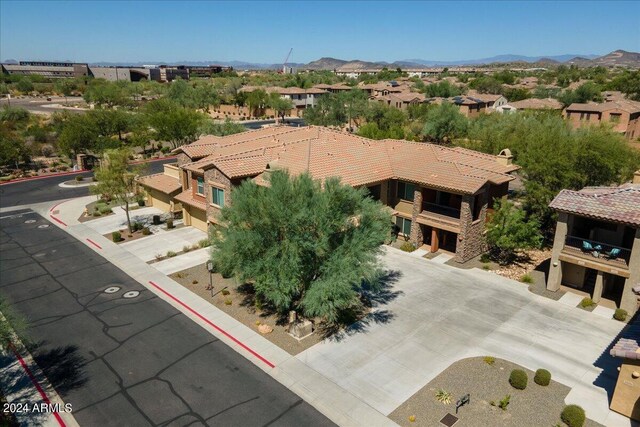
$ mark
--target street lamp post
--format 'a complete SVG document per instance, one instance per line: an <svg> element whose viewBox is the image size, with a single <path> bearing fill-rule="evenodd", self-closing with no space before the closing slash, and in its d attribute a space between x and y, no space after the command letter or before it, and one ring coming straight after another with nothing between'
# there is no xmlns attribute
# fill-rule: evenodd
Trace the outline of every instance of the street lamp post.
<svg viewBox="0 0 640 427"><path fill-rule="evenodd" d="M210 275L210 281L208 289L211 291L211 297L213 297L213 290L212 279L212 275L214 271L214 267L213 262L212 260L208 260L206 264L207 269Z"/></svg>

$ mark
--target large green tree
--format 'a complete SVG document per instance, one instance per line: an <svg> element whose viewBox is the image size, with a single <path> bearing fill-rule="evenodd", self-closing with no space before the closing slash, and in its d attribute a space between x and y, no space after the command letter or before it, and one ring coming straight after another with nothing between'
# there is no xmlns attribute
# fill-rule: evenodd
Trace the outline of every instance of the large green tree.
<svg viewBox="0 0 640 427"><path fill-rule="evenodd" d="M99 195L108 200L115 200L122 203L122 208L126 214L127 225L129 233L133 233L130 216L130 204L136 200L140 190L135 180L136 176L141 173L141 166L130 166L128 163L131 152L126 148L118 148L120 149L107 150L99 169L95 173L97 180L97 184L90 187L91 194Z"/></svg>
<svg viewBox="0 0 640 427"><path fill-rule="evenodd" d="M360 307L360 293L363 280L371 277L377 269L380 246L389 234L391 227L391 216L380 203L366 196L366 191L342 184L336 178L327 179L323 185L307 174L291 177L287 172L275 169L269 176L269 187L259 186L249 179L231 193L232 203L222 209L221 219L225 226L213 238L212 260L223 271L237 275L241 281L252 282L258 297L282 314L295 310L309 317L320 317L331 323L337 322L345 312Z"/></svg>
<svg viewBox="0 0 640 427"><path fill-rule="evenodd" d="M173 148L195 141L199 135L199 129L206 117L203 114L188 108L183 107L167 99L160 99L148 103L145 108L145 112L148 124L153 130L156 140L168 142Z"/></svg>
<svg viewBox="0 0 640 427"><path fill-rule="evenodd" d="M542 241L542 237L539 230L539 222L535 219L527 219L526 214L523 210L514 206L512 202L496 199L494 203L494 212L489 216L489 220L486 226L486 237L492 257L500 263L505 264L512 262L518 255L521 251L540 247Z"/></svg>
<svg viewBox="0 0 640 427"><path fill-rule="evenodd" d="M426 122L422 131L422 135L426 140L441 143L446 143L450 142L455 138L461 137L465 135L468 125L468 121L466 117L460 113L458 107L451 103L443 102L442 104L430 106L425 116Z"/></svg>

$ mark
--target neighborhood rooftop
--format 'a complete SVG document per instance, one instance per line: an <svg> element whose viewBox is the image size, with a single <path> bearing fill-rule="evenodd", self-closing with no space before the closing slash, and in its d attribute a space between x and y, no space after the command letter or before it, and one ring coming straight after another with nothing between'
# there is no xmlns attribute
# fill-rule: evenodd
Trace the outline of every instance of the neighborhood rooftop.
<svg viewBox="0 0 640 427"><path fill-rule="evenodd" d="M618 187L588 187L579 191L563 190L551 202L550 207L562 212L570 213L602 220L640 226L640 184L625 184Z"/></svg>
<svg viewBox="0 0 640 427"><path fill-rule="evenodd" d="M510 173L519 168L514 165L504 165L497 162L496 157L461 148L449 148L436 145L398 140L373 140L321 127L310 126L297 128L285 127L275 127L212 139L205 138L175 150L200 159L184 166L187 170L200 171L215 167L230 178L237 178L257 175L263 172L269 163L276 161L278 166L295 174L308 171L318 180L338 175L344 182L354 186L390 179L399 178L461 193L473 194L488 181L499 185L514 179Z"/></svg>

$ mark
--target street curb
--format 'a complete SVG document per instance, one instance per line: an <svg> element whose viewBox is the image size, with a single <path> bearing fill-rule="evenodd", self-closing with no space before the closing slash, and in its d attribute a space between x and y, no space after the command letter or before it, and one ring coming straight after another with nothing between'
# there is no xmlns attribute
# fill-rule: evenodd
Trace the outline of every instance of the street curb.
<svg viewBox="0 0 640 427"><path fill-rule="evenodd" d="M46 175L44 176L38 176L22 178L12 179L14 180L7 181L0 183L0 186L23 182L52 178L63 176L79 174L88 172L92 171L84 169L86 170L71 171L69 172L64 172Z"/></svg>

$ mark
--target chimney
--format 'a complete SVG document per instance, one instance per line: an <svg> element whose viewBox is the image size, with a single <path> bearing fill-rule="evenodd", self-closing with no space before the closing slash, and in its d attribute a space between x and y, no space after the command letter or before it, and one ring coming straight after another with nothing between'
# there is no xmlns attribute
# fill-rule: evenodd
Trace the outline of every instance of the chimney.
<svg viewBox="0 0 640 427"><path fill-rule="evenodd" d="M511 152L508 148L504 148L497 156L497 162L502 165L511 165L513 161L513 156Z"/></svg>
<svg viewBox="0 0 640 427"><path fill-rule="evenodd" d="M639 170L634 173L632 184L640 184L640 170Z"/></svg>

